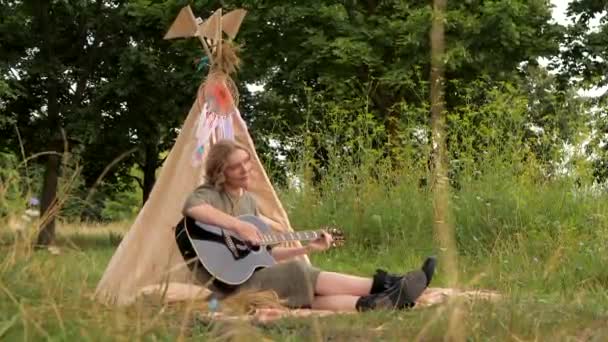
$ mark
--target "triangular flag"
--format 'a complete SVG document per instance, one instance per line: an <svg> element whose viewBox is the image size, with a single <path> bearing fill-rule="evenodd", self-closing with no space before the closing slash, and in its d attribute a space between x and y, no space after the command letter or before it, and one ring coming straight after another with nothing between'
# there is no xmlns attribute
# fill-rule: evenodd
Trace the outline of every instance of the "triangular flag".
<svg viewBox="0 0 608 342"><path fill-rule="evenodd" d="M164 39L182 38L187 37L191 37L195 36L198 27L196 18L195 17L190 6L185 6L187 7L182 8L166 34L165 33Z"/></svg>
<svg viewBox="0 0 608 342"><path fill-rule="evenodd" d="M231 38L229 39L234 39L238 32L241 24L244 18L247 13L247 11L243 9L237 9L225 14L222 18L222 28L225 33Z"/></svg>

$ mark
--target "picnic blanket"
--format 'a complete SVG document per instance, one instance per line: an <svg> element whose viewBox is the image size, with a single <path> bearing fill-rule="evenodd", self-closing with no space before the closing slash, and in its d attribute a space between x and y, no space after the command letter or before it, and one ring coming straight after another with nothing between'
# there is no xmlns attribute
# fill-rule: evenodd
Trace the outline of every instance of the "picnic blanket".
<svg viewBox="0 0 608 342"><path fill-rule="evenodd" d="M199 319L204 321L221 320L239 320L260 323L267 323L285 318L294 317L326 316L337 314L351 314L357 312L351 311L335 311L304 309L291 309L283 306L278 298L272 293L247 293L229 297L222 301L207 300L210 294L209 290L201 286L179 283L170 283L163 286L158 285L145 287L140 291L139 296L153 296L161 298L163 302L169 304L189 301L192 306L192 310L197 311ZM417 301L413 310L425 308L445 303L452 298L462 298L468 301L484 300L491 301L499 300L502 296L498 292L491 290L444 288L434 287L426 289Z"/></svg>

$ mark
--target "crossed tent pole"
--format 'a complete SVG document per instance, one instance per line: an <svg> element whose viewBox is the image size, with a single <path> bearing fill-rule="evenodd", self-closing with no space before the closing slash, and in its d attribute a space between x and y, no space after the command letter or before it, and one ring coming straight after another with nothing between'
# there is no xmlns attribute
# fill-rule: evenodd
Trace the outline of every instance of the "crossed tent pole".
<svg viewBox="0 0 608 342"><path fill-rule="evenodd" d="M223 36L223 32L228 36L230 40L234 39L247 12L245 9L236 9L227 13L222 16L222 8L217 9L210 17L203 21L200 17L195 17L190 5L183 7L165 35L163 39L168 39L198 37L209 59L210 64L213 64L214 54L218 60L221 60L222 51L221 50Z"/></svg>

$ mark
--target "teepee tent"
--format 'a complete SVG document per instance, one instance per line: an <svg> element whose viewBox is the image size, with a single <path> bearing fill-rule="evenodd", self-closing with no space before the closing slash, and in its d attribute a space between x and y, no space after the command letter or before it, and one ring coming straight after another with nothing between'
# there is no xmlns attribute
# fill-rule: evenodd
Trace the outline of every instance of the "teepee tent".
<svg viewBox="0 0 608 342"><path fill-rule="evenodd" d="M198 37L204 47L211 66L206 82L199 88L199 94L188 115L174 145L164 163L152 192L111 259L96 289L96 298L104 302L120 305L130 303L146 288L154 287L167 289L168 284L189 284L193 276L180 253L175 242L173 228L182 217L182 207L188 195L205 180L203 174L206 151L216 140L223 138L234 139L249 147L253 157L253 167L250 191L257 201L261 215L277 230L291 230L289 220L255 151L255 147L237 108L236 90L228 74L236 70L230 60L236 57L229 43L235 36L246 13L243 9L232 11L222 16L221 8L205 21L194 17L191 7L183 7L164 39ZM189 295L180 293L180 299ZM225 42L224 33L230 38Z"/></svg>

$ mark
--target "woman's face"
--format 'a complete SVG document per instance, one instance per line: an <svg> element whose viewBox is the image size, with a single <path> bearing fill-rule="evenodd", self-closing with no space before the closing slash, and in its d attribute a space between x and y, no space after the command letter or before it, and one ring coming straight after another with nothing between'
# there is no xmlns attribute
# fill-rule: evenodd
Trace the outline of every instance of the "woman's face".
<svg viewBox="0 0 608 342"><path fill-rule="evenodd" d="M249 183L251 168L251 160L250 156L247 152L240 149L237 149L228 156L226 166L224 170L224 174L226 181L226 185L233 187L238 187L247 189Z"/></svg>

